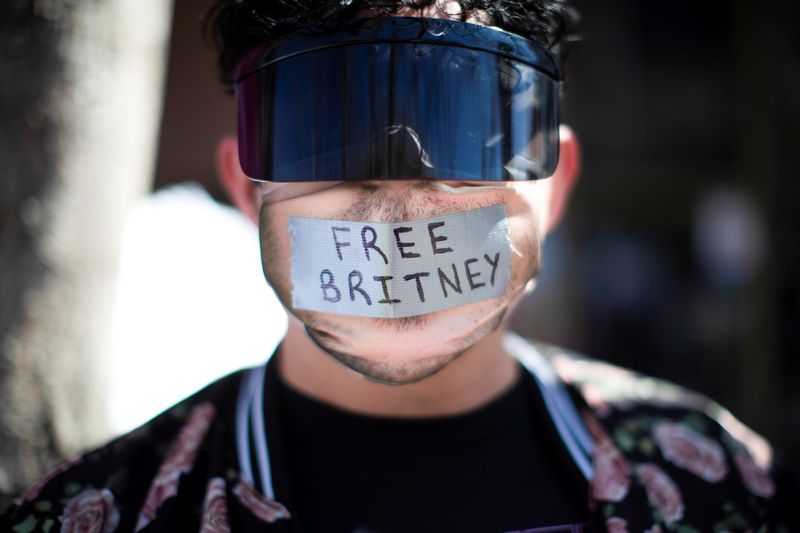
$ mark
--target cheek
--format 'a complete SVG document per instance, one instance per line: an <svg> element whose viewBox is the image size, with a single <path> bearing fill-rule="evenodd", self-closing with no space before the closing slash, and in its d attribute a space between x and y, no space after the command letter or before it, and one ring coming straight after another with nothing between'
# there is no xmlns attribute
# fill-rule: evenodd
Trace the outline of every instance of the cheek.
<svg viewBox="0 0 800 533"><path fill-rule="evenodd" d="M541 244L539 227L540 221L536 213L527 202L519 198L515 198L506 204L509 230L509 237L512 247L512 261L511 286L512 296L524 288L528 280L538 274L540 264Z"/></svg>
<svg viewBox="0 0 800 533"><path fill-rule="evenodd" d="M265 205L261 209L259 215L259 227L262 265L265 276L285 306L289 307L291 287L290 277L291 259L291 244L288 229L288 216L285 211L273 205Z"/></svg>

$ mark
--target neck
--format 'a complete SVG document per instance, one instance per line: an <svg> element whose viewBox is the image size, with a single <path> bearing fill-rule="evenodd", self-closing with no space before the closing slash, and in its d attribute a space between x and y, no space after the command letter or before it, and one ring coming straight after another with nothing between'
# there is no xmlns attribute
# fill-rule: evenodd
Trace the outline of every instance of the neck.
<svg viewBox="0 0 800 533"><path fill-rule="evenodd" d="M425 417L450 416L476 409L497 397L514 383L518 374L517 362L504 351L501 340L506 328L499 328L479 341L437 373L418 382L406 385L386 385L373 382L345 367L318 347L307 335L299 322L290 318L288 333L280 348L278 369L283 380L293 388L306 395L348 411L375 416L406 417Z"/></svg>

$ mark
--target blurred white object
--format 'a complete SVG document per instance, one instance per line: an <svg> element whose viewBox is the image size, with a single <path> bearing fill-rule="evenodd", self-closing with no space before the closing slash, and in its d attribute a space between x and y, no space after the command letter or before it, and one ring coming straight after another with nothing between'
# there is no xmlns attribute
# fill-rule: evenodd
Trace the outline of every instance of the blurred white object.
<svg viewBox="0 0 800 533"><path fill-rule="evenodd" d="M166 189L146 198L130 212L124 232L118 290L112 330L112 352L109 364L109 413L111 430L116 434L128 431L215 379L242 367L263 362L283 337L287 323L286 314L262 275L257 228L237 211L216 202L197 184L183 184Z"/></svg>
<svg viewBox="0 0 800 533"><path fill-rule="evenodd" d="M695 249L706 274L715 285L722 287L740 287L749 281L761 265L767 244L764 219L754 199L746 191L731 187L716 186L709 189L700 199L695 209L694 226L694 239Z"/></svg>

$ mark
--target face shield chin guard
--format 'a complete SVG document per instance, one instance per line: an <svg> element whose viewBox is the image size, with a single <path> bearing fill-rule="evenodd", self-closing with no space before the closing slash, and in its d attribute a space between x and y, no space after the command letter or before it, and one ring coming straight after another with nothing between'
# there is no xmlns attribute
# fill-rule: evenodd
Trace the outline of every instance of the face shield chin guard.
<svg viewBox="0 0 800 533"><path fill-rule="evenodd" d="M524 38L493 28L450 20L399 17L360 19L347 27L306 29L250 50L237 70L239 160L245 173L256 181L297 182L399 179L494 181L534 180L551 176L559 159L559 63L549 50Z"/></svg>

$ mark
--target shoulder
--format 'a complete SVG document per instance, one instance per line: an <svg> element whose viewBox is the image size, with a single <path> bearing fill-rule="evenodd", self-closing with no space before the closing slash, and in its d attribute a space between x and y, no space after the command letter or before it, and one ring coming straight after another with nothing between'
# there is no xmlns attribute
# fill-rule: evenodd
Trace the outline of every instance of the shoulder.
<svg viewBox="0 0 800 533"><path fill-rule="evenodd" d="M56 525L61 524L62 531L111 531L120 526L120 530L132 530L153 517L156 507L167 498L177 493L181 476L195 475L200 463L208 470L208 442L212 434L229 430L219 412L231 409L241 375L237 373L221 379L164 412L137 429L79 457L60 464L16 498L12 505L0 519L0 524L13 531L57 531Z"/></svg>
<svg viewBox="0 0 800 533"><path fill-rule="evenodd" d="M557 375L585 405L585 419L596 446L593 458L595 473L590 489L592 498L608 517L628 521L629 530L636 530L628 517L637 516L643 529L657 525L671 529L681 526L703 530L757 529L763 525L776 526L788 518L786 503L797 488L768 441L736 419L728 410L704 395L669 382L654 378L550 345L531 342L551 363Z"/></svg>
<svg viewBox="0 0 800 533"><path fill-rule="evenodd" d="M621 421L644 417L652 423L654 433L663 436L679 431L675 424L681 420L683 427L705 434L714 434L710 429L716 426L721 429L720 436L733 441L737 449L742 448L762 467L766 467L774 460L774 451L768 441L735 418L733 414L716 402L704 395L668 381L644 375L632 370L620 367L551 345L533 342L534 346L549 359L561 380L576 390L599 419L608 421L608 425L617 425Z"/></svg>

